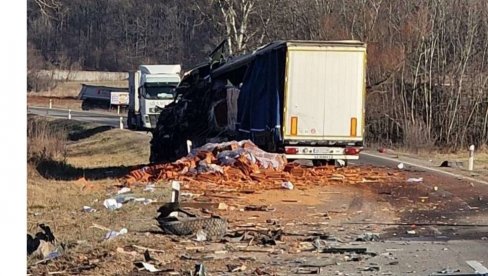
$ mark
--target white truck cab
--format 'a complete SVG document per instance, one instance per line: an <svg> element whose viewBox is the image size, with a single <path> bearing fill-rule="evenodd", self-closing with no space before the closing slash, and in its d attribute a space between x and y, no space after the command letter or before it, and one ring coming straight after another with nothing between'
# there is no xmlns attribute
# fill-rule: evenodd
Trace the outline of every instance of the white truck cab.
<svg viewBox="0 0 488 276"><path fill-rule="evenodd" d="M162 109L174 100L174 90L180 82L181 65L139 65L139 71L129 72L129 109L127 122L129 129L155 129L159 115Z"/></svg>

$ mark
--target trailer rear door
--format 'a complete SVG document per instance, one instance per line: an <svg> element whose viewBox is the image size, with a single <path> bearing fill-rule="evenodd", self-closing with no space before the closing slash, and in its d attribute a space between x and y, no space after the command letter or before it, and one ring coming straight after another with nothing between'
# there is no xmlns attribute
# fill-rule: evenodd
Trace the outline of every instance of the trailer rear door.
<svg viewBox="0 0 488 276"><path fill-rule="evenodd" d="M365 70L366 46L331 45L325 46L303 45L288 46L285 83L284 132L284 140L326 140L359 141L363 140L364 116Z"/></svg>

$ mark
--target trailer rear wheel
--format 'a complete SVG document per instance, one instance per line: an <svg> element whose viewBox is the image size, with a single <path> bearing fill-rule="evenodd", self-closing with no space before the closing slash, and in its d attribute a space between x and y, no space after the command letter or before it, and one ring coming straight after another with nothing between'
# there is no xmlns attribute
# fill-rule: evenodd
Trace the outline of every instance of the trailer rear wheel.
<svg viewBox="0 0 488 276"><path fill-rule="evenodd" d="M313 165L316 166L322 166L330 164L328 162L328 160L315 159L313 160L312 161Z"/></svg>
<svg viewBox="0 0 488 276"><path fill-rule="evenodd" d="M82 110L86 111L89 110L89 101L90 100L86 99L82 101L82 105L81 106Z"/></svg>

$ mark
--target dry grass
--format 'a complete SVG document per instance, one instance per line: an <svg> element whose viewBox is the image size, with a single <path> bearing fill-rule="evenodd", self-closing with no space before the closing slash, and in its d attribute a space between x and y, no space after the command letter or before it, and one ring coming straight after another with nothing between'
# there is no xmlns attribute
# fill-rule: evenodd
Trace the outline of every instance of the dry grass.
<svg viewBox="0 0 488 276"><path fill-rule="evenodd" d="M65 160L66 155L67 129L63 126L54 126L47 121L36 117L29 117L27 127L27 142L28 144L27 159L30 163L37 164L44 160Z"/></svg>
<svg viewBox="0 0 488 276"><path fill-rule="evenodd" d="M135 135L127 135L128 131L124 131L119 129L113 129L107 131L98 133L90 137L90 139L83 139L71 145L68 150L68 162L77 167L90 168L109 166L129 166L148 163L150 153L149 146L150 136L139 133Z"/></svg>
<svg viewBox="0 0 488 276"><path fill-rule="evenodd" d="M119 178L124 175L130 166L147 163L149 156L149 135L116 129L101 128L97 125L65 120L41 118L33 116L28 119L31 126L29 147L31 152L37 152L45 147L52 153L51 162L44 165L55 166L50 169L52 176L45 176L45 167L32 163L28 166L27 205L27 214L28 232L33 234L39 231L37 224L44 223L50 226L57 239L68 246L65 259L60 258L59 262L33 268L32 274L40 274L59 270L60 262L69 267L77 267L76 262L80 262L77 256L89 256L103 260L96 268L87 273L91 275L112 275L115 271L127 273L133 269L132 260L126 256L115 253L117 248L129 244L135 244L148 247L160 247L152 242L164 244L167 238L157 236L150 239L145 236L145 232L158 229L153 218L157 216L157 203L146 205L137 202L125 203L122 209L110 212L103 206L103 201L115 195L118 190ZM163 184L153 193L144 192L142 187L132 187L134 196L150 198L159 202L167 202L169 194ZM130 233L109 242L103 241L106 231L91 227L94 223L116 230L126 227ZM86 213L82 211L83 206L90 206L98 210L94 213ZM105 176L103 172L110 170L120 173L118 175ZM52 139L60 139L57 147ZM30 264L36 260L29 260ZM83 178L85 171L87 175Z"/></svg>

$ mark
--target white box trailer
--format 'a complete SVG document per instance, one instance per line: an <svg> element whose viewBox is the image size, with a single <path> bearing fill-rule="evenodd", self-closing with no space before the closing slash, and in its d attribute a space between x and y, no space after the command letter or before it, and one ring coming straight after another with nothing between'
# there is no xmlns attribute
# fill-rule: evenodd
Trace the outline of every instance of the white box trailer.
<svg viewBox="0 0 488 276"><path fill-rule="evenodd" d="M310 43L291 43L287 46L284 93L283 136L286 154L288 158L301 159L358 159L361 148L363 144L365 121L366 61L366 44L354 41L341 41L318 44Z"/></svg>

